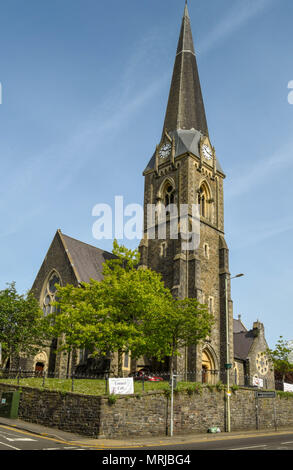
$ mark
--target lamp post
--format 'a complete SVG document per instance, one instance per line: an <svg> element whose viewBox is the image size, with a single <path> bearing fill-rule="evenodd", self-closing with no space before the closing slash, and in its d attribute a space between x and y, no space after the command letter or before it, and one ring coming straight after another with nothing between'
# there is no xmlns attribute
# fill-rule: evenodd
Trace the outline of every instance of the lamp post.
<svg viewBox="0 0 293 470"><path fill-rule="evenodd" d="M229 317L228 294L228 277L230 280L244 276L244 274L238 274L232 278L227 272L225 279L225 291L226 313L226 362L225 367L227 375L227 390L226 394L227 410L227 420L226 431L229 432L231 431L231 421L230 398L231 393L230 389L230 377L229 372L232 367L232 363L230 361L230 352L229 329Z"/></svg>

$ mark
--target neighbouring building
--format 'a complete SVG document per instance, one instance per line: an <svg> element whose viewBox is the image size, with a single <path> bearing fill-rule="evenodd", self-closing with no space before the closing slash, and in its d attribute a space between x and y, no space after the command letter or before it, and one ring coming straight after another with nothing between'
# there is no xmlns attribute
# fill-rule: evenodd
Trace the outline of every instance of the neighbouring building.
<svg viewBox="0 0 293 470"><path fill-rule="evenodd" d="M233 321L234 333L234 383L240 385L257 386L265 388L274 388L275 383L273 366L272 365L267 354L268 345L265 338L264 326L262 322L257 321L253 323L253 328L249 330L244 326L239 315L238 319Z"/></svg>

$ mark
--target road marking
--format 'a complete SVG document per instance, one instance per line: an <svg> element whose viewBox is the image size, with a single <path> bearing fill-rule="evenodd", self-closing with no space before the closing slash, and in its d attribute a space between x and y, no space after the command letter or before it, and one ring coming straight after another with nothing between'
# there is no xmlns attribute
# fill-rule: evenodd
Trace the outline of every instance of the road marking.
<svg viewBox="0 0 293 470"><path fill-rule="evenodd" d="M82 447L94 449L98 450L102 450L101 448L93 444L87 444L79 443L78 441L74 441L74 443L69 442L65 440L61 440L61 438L57 439L55 438L45 437L41 435L38 435L37 438L40 439L51 441L58 443L65 444L72 446L80 445ZM11 430L18 433L35 437L35 435L30 432L25 431L16 429L9 426L0 424L0 428L5 429Z"/></svg>
<svg viewBox="0 0 293 470"><path fill-rule="evenodd" d="M0 445L2 445L6 446L15 450L20 450L20 449L7 444L2 442L0 442Z"/></svg>
<svg viewBox="0 0 293 470"><path fill-rule="evenodd" d="M44 448L41 450L51 451L60 450L60 448Z"/></svg>
<svg viewBox="0 0 293 470"><path fill-rule="evenodd" d="M289 444L293 444L293 441L289 441L291 442L286 442L280 444L282 445Z"/></svg>
<svg viewBox="0 0 293 470"><path fill-rule="evenodd" d="M231 450L240 450L251 449L263 447L267 447L267 445L257 445L259 446L255 446L245 447L238 448L228 449Z"/></svg>
<svg viewBox="0 0 293 470"><path fill-rule="evenodd" d="M15 436L15 433L12 433L0 431L0 436L3 435L4 437L7 436Z"/></svg>
<svg viewBox="0 0 293 470"><path fill-rule="evenodd" d="M26 438L11 438L5 437L6 440L11 441L32 441L36 442L36 439Z"/></svg>
<svg viewBox="0 0 293 470"><path fill-rule="evenodd" d="M79 447L63 447L63 449L74 449L72 450L76 449L79 449ZM82 450L84 450L83 448Z"/></svg>

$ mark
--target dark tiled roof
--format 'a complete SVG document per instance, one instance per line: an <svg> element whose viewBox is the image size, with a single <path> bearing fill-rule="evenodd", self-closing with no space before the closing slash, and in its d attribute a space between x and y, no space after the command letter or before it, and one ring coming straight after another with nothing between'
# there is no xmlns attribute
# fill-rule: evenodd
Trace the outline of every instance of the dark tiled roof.
<svg viewBox="0 0 293 470"><path fill-rule="evenodd" d="M234 333L233 338L234 336L234 357L238 359L245 360L247 359L250 350L253 342L254 340L254 335L253 330L249 330L251 331L243 331L238 333Z"/></svg>
<svg viewBox="0 0 293 470"><path fill-rule="evenodd" d="M179 130L181 129L169 132L170 137L175 139L175 158L178 156L188 152L200 158L200 142L203 134L198 131L194 129L186 130ZM155 167L155 152L144 171L153 170ZM217 170L223 174L224 173L219 162L216 157L216 162Z"/></svg>
<svg viewBox="0 0 293 470"><path fill-rule="evenodd" d="M163 134L166 128L169 133L177 129L189 130L193 128L202 132L205 136L209 135L199 76L192 35L190 20L186 4L183 18L177 50L169 96L164 125Z"/></svg>
<svg viewBox="0 0 293 470"><path fill-rule="evenodd" d="M107 260L116 258L113 254L100 249L94 246L85 243L70 237L61 233L64 243L73 264L78 277L78 281L85 282L89 282L90 278L100 281L103 277L102 270L103 272L103 264Z"/></svg>
<svg viewBox="0 0 293 470"><path fill-rule="evenodd" d="M247 330L245 326L243 324L240 319L233 319L233 332L236 333L243 332L247 332Z"/></svg>

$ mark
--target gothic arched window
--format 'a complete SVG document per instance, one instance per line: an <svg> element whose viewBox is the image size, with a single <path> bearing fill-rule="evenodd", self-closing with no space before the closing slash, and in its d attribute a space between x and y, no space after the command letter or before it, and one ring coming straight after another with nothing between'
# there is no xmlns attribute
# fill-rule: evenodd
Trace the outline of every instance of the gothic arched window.
<svg viewBox="0 0 293 470"><path fill-rule="evenodd" d="M168 181L165 185L164 187L163 194L163 199L165 207L169 206L170 204L174 204L174 196L175 190L173 185Z"/></svg>
<svg viewBox="0 0 293 470"><path fill-rule="evenodd" d="M50 276L45 285L43 293L42 302L42 308L45 316L56 311L56 307L51 304L59 299L56 296L56 290L57 292L56 284L61 284L61 282L60 278L56 272L53 272Z"/></svg>
<svg viewBox="0 0 293 470"><path fill-rule="evenodd" d="M211 214L210 205L212 201L210 191L206 183L204 181L200 187L199 191L198 192L198 205L200 206L199 211L200 211L200 215L205 218L210 220L211 216Z"/></svg>

